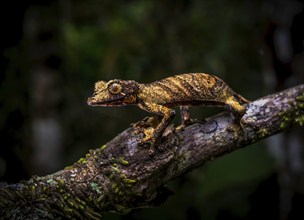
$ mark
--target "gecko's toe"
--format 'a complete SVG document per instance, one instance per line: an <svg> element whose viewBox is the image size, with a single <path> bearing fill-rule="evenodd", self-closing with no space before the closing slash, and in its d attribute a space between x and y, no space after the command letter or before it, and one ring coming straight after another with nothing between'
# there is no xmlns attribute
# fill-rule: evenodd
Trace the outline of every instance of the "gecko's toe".
<svg viewBox="0 0 304 220"><path fill-rule="evenodd" d="M156 139L154 136L154 128L150 127L148 128L146 128L142 130L142 132L144 136L144 137L138 140L138 144L140 145L144 145L149 144L150 146L154 146Z"/></svg>

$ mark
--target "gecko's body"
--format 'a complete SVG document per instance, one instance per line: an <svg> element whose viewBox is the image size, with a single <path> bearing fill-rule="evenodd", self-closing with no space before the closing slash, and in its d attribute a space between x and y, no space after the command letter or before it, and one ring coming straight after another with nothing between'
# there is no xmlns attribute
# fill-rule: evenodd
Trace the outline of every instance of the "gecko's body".
<svg viewBox="0 0 304 220"><path fill-rule="evenodd" d="M175 115L175 111L170 108L174 106L181 106L182 118L183 122L190 120L186 105L187 106L196 105L207 105L227 106L238 119L245 113L245 107L241 105L247 102L247 100L235 92L223 81L217 77L212 75L201 73L189 73L187 74L182 74L166 78L161 80L146 84L142 84L132 80L112 80L108 82L100 81L95 84L94 96L88 99L88 104L94 106L118 106L135 104L144 110L156 114L162 118L160 122L152 132L145 132L146 137L140 142L149 142L154 144L155 140L159 137Z"/></svg>

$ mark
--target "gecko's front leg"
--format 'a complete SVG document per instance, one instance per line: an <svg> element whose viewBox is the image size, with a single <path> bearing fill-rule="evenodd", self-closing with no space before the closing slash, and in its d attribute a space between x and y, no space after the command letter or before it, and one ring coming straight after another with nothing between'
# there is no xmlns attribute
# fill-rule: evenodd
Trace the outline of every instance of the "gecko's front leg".
<svg viewBox="0 0 304 220"><path fill-rule="evenodd" d="M145 137L139 141L140 144L149 143L153 146L154 146L157 140L161 135L165 129L169 124L171 122L175 115L175 111L171 109L161 105L153 103L140 103L138 106L144 110L155 114L161 117L161 121L160 122L155 128L151 127L145 128L143 131L145 135Z"/></svg>

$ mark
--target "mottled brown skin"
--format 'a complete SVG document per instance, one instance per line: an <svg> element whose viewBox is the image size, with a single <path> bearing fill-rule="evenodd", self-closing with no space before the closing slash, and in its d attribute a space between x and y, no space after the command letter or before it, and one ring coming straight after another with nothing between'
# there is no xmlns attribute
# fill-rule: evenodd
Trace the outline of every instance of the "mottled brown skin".
<svg viewBox="0 0 304 220"><path fill-rule="evenodd" d="M182 124L187 124L190 120L188 106L199 105L211 106L211 105L228 107L237 119L241 118L246 109L242 104L250 102L235 92L222 80L215 76L203 73L190 73L177 75L147 84L141 84L131 80L122 80L116 79L108 82L100 81L95 84L95 88L93 96L88 99L88 104L92 106L121 106L134 104L144 110L155 114L161 117L160 123L155 128L144 129L145 137L139 142L144 143L148 142L154 145L156 140L160 137L162 133L174 117L175 111L170 107L177 106L181 106Z"/></svg>

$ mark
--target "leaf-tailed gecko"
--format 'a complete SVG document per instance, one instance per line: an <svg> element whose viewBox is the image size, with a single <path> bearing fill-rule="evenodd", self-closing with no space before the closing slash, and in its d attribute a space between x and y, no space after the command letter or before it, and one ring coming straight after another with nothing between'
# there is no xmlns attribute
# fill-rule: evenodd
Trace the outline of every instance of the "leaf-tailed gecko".
<svg viewBox="0 0 304 220"><path fill-rule="evenodd" d="M125 80L115 79L107 82L103 81L96 82L93 96L88 99L88 105L93 106L112 106L135 105L144 110L155 114L162 118L155 128L144 129L145 137L138 142L145 143L149 142L152 146L160 136L175 116L175 111L170 107L177 106L181 106L182 124L187 124L190 120L188 106L199 105L211 106L210 105L229 107L228 108L238 120L244 115L246 109L243 104L250 102L232 90L224 81L213 75L202 73L186 73L165 78L161 80L146 84L142 84L132 80Z"/></svg>

